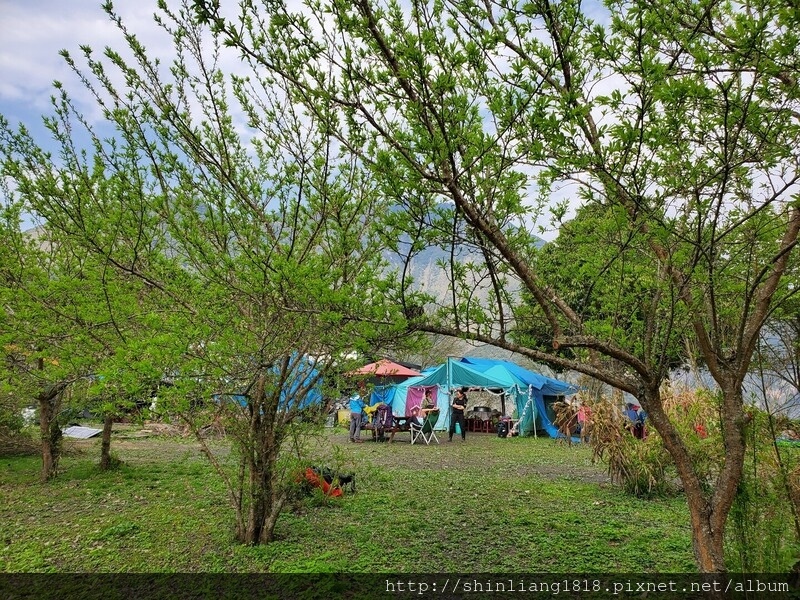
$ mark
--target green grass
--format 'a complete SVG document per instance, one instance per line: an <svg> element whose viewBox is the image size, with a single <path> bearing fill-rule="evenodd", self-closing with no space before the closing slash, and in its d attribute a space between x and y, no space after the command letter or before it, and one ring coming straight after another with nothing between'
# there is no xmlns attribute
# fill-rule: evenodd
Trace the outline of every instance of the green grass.
<svg viewBox="0 0 800 600"><path fill-rule="evenodd" d="M35 458L0 459L0 572L310 572L415 573L426 572L694 572L686 504L682 498L644 501L627 496L607 481L602 465L592 465L589 448L563 445L548 439L502 439L489 435L470 435L467 441L412 447L405 439L392 444L347 444L345 433L326 433L315 448L319 461L357 472L357 493L328 503L310 500L282 515L277 527L277 542L259 547L244 547L233 541L233 518L223 487L192 441L169 438L117 439L112 447L124 464L112 473L98 471L99 442L88 442L84 451L62 457L62 473L49 484L38 483L39 461Z"/></svg>

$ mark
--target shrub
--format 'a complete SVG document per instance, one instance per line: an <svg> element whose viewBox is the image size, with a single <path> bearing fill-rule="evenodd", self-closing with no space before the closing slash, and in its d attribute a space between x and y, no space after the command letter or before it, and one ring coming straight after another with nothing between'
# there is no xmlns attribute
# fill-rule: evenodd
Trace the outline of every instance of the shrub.
<svg viewBox="0 0 800 600"><path fill-rule="evenodd" d="M800 525L798 521L800 483L800 454L795 448L779 448L774 440L775 423L770 423L771 418L766 412L751 407L746 431L748 444L744 471L731 512L726 541L726 555L730 568L743 572L783 572L790 568L800 552Z"/></svg>
<svg viewBox="0 0 800 600"><path fill-rule="evenodd" d="M744 472L730 515L726 536L726 562L729 569L739 572L785 572L796 562L800 549L800 450L791 447L779 448L775 442L776 425L764 411L750 407L746 426L747 453ZM592 425L590 440L594 458L606 462L610 477L627 492L641 498L668 495L678 490L675 468L657 432L649 431L645 440L638 440L627 431L621 410L607 399L591 403ZM707 390L673 392L667 389L664 394L664 407L671 421L682 436L702 486L710 493L724 458L723 440L718 417L718 395Z"/></svg>
<svg viewBox="0 0 800 600"><path fill-rule="evenodd" d="M25 423L21 410L11 395L7 396L0 404L0 456L17 456L32 455L38 453L39 447L31 437L25 433L24 428Z"/></svg>

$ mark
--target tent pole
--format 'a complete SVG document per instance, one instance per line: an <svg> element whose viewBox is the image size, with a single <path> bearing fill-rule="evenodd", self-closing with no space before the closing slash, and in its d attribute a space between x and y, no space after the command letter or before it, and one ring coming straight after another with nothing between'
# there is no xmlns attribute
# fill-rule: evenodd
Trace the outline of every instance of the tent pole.
<svg viewBox="0 0 800 600"><path fill-rule="evenodd" d="M451 364L452 358L448 355L446 366L447 393L448 401L448 418L449 416L448 425L448 430L453 432L452 413L452 397L453 399L452 390L452 377Z"/></svg>
<svg viewBox="0 0 800 600"><path fill-rule="evenodd" d="M452 358L448 356L447 361L447 365L446 376L448 391L449 392L452 384L451 377L451 362Z"/></svg>
<svg viewBox="0 0 800 600"><path fill-rule="evenodd" d="M538 439L538 434L536 424L536 412L535 403L532 396L532 386L529 385L528 392L528 401L531 405L532 414L534 431L534 435L535 439Z"/></svg>

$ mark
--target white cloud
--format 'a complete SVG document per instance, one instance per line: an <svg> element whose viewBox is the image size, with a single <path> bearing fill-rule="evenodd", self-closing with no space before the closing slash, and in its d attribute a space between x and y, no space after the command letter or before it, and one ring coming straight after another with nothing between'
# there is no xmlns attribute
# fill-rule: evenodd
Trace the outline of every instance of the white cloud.
<svg viewBox="0 0 800 600"><path fill-rule="evenodd" d="M118 30L102 9L100 0L0 0L0 112L12 118L31 110L37 113L48 112L49 98L53 92L52 83L56 80L64 82L72 93L78 90L74 76L59 53L64 48L74 55L80 54L80 45L89 45L96 52L101 52L106 46L121 47L125 44ZM156 7L155 0L129 1L116 3L115 8L147 47L159 51L165 47L152 17Z"/></svg>

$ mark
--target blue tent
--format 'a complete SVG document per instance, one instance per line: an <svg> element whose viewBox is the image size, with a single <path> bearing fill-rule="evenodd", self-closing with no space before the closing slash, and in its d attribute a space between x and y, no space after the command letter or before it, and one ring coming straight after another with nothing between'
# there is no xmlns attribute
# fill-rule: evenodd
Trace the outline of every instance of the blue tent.
<svg viewBox="0 0 800 600"><path fill-rule="evenodd" d="M473 358L460 359L477 370L487 374L492 374L500 372L509 374L519 382L519 387L513 395L516 403L517 413L520 420L519 428L521 435L535 434L539 430L544 430L552 437L558 437L562 435L553 424L551 417L552 411L551 405L553 399L577 393L578 388L568 383L535 373L509 361Z"/></svg>
<svg viewBox="0 0 800 600"><path fill-rule="evenodd" d="M515 403L520 421L520 435L536 434L544 429L551 437L561 436L548 414L545 397L557 397L574 394L579 390L570 384L535 373L508 361L473 358L451 359L431 372L420 377L412 378L396 386L392 407L393 415L404 416L406 412L406 397L410 387L424 388L439 387L438 406L449 406L449 390L461 387L477 387L498 390ZM449 411L443 411L436 425L437 429L449 430L450 420Z"/></svg>
<svg viewBox="0 0 800 600"><path fill-rule="evenodd" d="M286 384L280 393L280 406L283 411L293 408L302 410L310 406L319 404L323 401L322 384L322 378L312 358L295 354L289 357L284 383ZM217 402L226 397L231 399L243 407L247 407L249 394L245 393L223 394L215 394L214 397ZM280 366L275 365L270 370L275 379L279 378L281 374Z"/></svg>
<svg viewBox="0 0 800 600"><path fill-rule="evenodd" d="M512 388L516 383L510 378L498 379L497 375L486 376L468 365L449 358L448 362L431 369L425 371L422 376L412 378L396 386L394 401L392 405L392 411L395 416L407 416L406 408L409 389L413 387L422 389L434 387L438 389L437 398L437 405L444 408L450 407L450 391L462 386L496 388ZM442 410L436 425L436 430L448 430L450 425L450 410Z"/></svg>
<svg viewBox="0 0 800 600"><path fill-rule="evenodd" d="M293 354L288 363L289 374L287 378L288 389L284 388L281 392L281 404L288 408L293 406L296 401L296 408L303 409L311 405L317 405L323 401L322 384L322 377L315 365L315 360L307 355L301 356ZM277 376L279 372L277 365L273 370Z"/></svg>
<svg viewBox="0 0 800 600"><path fill-rule="evenodd" d="M373 406L382 402L383 403L391 406L393 402L398 384L389 384L391 385L375 386L372 390L369 401L369 406Z"/></svg>

